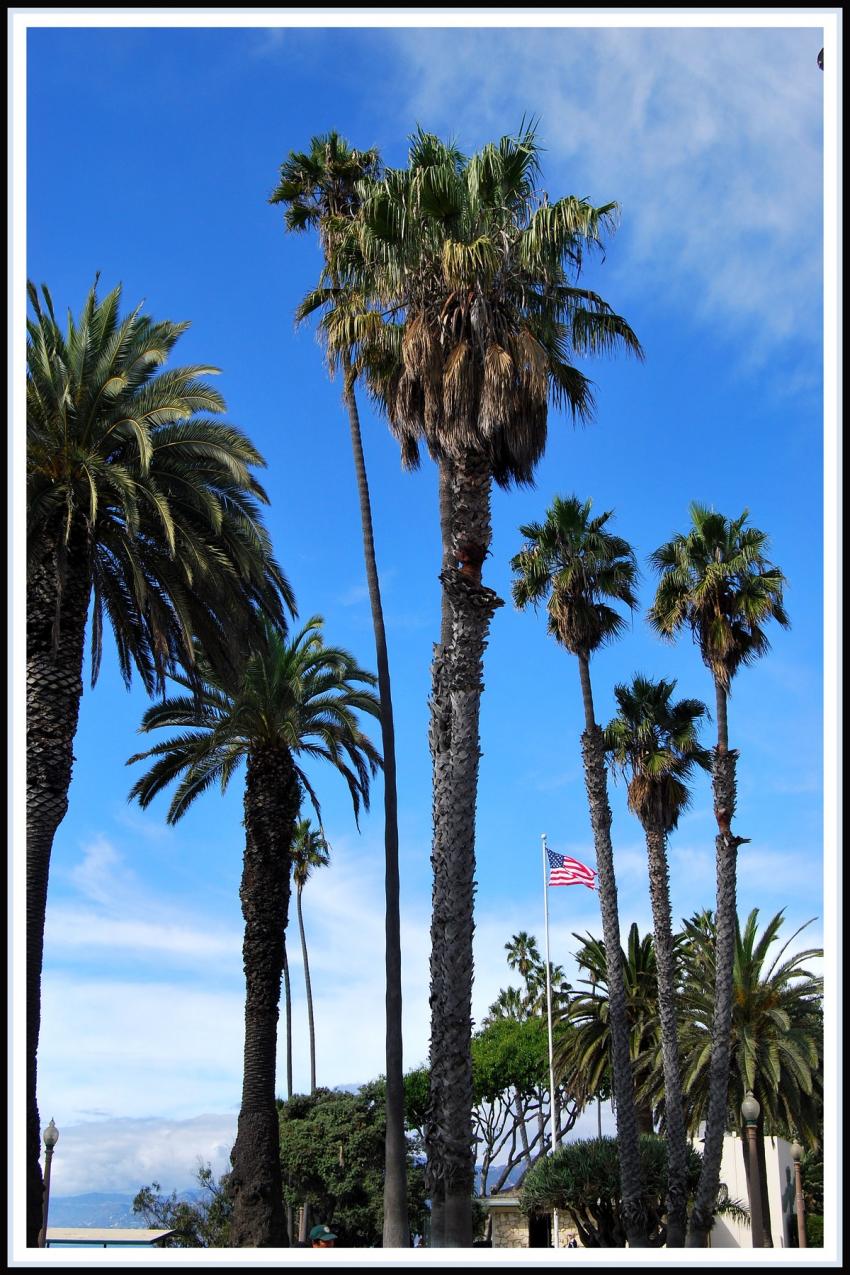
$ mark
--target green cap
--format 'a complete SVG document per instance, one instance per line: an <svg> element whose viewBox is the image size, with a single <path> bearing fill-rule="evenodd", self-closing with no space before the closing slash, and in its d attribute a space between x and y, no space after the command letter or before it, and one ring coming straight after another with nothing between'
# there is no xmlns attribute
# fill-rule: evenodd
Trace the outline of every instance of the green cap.
<svg viewBox="0 0 850 1275"><path fill-rule="evenodd" d="M327 1225L323 1224L312 1227L308 1237L312 1242L336 1240L337 1236L333 1233Z"/></svg>

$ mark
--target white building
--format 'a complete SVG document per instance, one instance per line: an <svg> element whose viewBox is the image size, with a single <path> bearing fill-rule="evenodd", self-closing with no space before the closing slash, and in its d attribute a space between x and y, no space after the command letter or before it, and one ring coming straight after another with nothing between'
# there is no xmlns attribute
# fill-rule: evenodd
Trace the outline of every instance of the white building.
<svg viewBox="0 0 850 1275"><path fill-rule="evenodd" d="M778 1249L792 1246L792 1236L796 1235L795 1189L794 1166L790 1153L790 1145L785 1139L766 1136L764 1140L767 1185L773 1246ZM739 1136L727 1135L724 1139L720 1175L721 1182L725 1184L730 1198L739 1201L749 1208L750 1203L744 1161L744 1144ZM752 1247L752 1238L749 1225L721 1215L716 1220L709 1239L713 1248Z"/></svg>

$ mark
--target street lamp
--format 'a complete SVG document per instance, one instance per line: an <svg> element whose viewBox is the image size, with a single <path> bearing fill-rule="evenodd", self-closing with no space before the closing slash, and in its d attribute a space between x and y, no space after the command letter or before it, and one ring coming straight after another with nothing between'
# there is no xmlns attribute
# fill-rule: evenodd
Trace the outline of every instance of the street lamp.
<svg viewBox="0 0 850 1275"><path fill-rule="evenodd" d="M760 1113L760 1107L751 1090L747 1090L741 1106L741 1114L746 1131L750 1171L750 1196L752 1243L753 1247L764 1247L764 1238L762 1212L762 1200L756 1138L758 1117Z"/></svg>
<svg viewBox="0 0 850 1275"><path fill-rule="evenodd" d="M797 1221L798 1247L802 1248L807 1246L802 1185L801 1163L803 1155L803 1148L795 1135L790 1151L795 1168L795 1201Z"/></svg>
<svg viewBox="0 0 850 1275"><path fill-rule="evenodd" d="M46 1247L49 1202L50 1176L53 1152L59 1137L59 1133L52 1118L43 1135L45 1154L44 1193L43 1206L43 1223L38 1243L38 1247Z"/></svg>

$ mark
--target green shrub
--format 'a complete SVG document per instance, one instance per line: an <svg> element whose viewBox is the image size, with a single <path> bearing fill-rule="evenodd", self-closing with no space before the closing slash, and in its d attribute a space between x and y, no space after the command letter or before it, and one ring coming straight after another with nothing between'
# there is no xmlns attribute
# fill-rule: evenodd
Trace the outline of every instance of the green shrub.
<svg viewBox="0 0 850 1275"><path fill-rule="evenodd" d="M824 1221L822 1215L812 1214L808 1214L805 1218L805 1228L808 1247L823 1247L823 1235Z"/></svg>

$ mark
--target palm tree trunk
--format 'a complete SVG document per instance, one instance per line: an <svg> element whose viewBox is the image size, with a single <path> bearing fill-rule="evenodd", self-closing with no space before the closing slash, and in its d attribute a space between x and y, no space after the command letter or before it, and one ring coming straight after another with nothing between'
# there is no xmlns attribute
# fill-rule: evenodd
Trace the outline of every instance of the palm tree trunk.
<svg viewBox="0 0 850 1275"><path fill-rule="evenodd" d="M287 1098L291 1099L293 1095L292 1035L292 1010L290 976L287 951L284 937L283 966L283 974L285 1001L286 1047Z"/></svg>
<svg viewBox="0 0 850 1275"><path fill-rule="evenodd" d="M673 946L666 837L662 827L645 824L649 866L649 877L657 971L658 1009L661 1031L668 1169L667 1204L667 1235L666 1244L668 1248L684 1246L687 1226L687 1140L683 1104L677 1028L676 975Z"/></svg>
<svg viewBox="0 0 850 1275"><path fill-rule="evenodd" d="M277 1028L290 890L291 865L290 848L301 801L300 785L289 753L281 748L249 753L244 800L246 839L240 895L245 926L243 956L246 985L244 1067L242 1099L228 1185L233 1208L229 1246L251 1248L288 1246L282 1191L278 1116L275 1099Z"/></svg>
<svg viewBox="0 0 850 1275"><path fill-rule="evenodd" d="M290 976L287 950L284 934L283 969L283 975L285 999L286 1045L287 1098L291 1099L293 1095L292 1033L292 1010ZM286 1228L289 1244L293 1245L295 1240L294 1229L294 1208L291 1204L287 1204L285 1210Z"/></svg>
<svg viewBox="0 0 850 1275"><path fill-rule="evenodd" d="M709 1077L709 1092L702 1165L687 1240L688 1247L705 1247L713 1224L718 1190L723 1139L726 1130L731 1041L733 970L737 913L736 882L738 847L748 839L734 836L731 829L736 803L736 770L737 752L728 748L726 691L715 678L719 743L714 751L712 775L715 819L718 827L716 842L716 903L715 992Z"/></svg>
<svg viewBox="0 0 850 1275"><path fill-rule="evenodd" d="M452 543L443 545L444 561L454 562L440 574L451 615L451 641L447 651L443 642L435 655L432 697L431 741L434 770L434 834L432 860L434 874L431 937L431 1054L429 1110L426 1133L428 1187L437 1212L432 1214L433 1247L466 1247L472 1244L471 1202L474 1186L474 1158L472 1120L471 1015L475 817L480 750L479 715L484 652L491 616L502 600L481 584L481 567L490 543L490 471L483 457L467 456L453 461L444 486L449 517L442 519L444 536L450 531Z"/></svg>
<svg viewBox="0 0 850 1275"><path fill-rule="evenodd" d="M26 746L27 786L26 940L27 1029L26 1102L27 1246L36 1247L43 1219L43 1185L40 1164L40 1124L37 1103L37 1056L39 1039L44 936L50 860L55 833L67 810L73 762L73 749L83 688L82 669L85 632L91 585L88 544L84 530L74 527L66 552L55 543L47 546L39 561L29 572L27 583L27 723Z"/></svg>
<svg viewBox="0 0 850 1275"><path fill-rule="evenodd" d="M436 846L436 829L444 827L445 817L438 812L449 806L451 769L451 697L448 685L448 674L451 652L453 611L449 592L443 587L441 598L441 620L440 641L434 647L432 666L432 690L430 700L429 744L432 758L432 816ZM452 547L453 538L451 514L451 461L447 459L438 467L439 509L442 549L441 578L457 566ZM430 1172L430 1152L426 1172L431 1200L430 1229L430 1247L444 1247L444 1183ZM442 1003L442 991L438 983L443 967L434 961L432 952L431 971L431 1004ZM427 1150L431 1145L426 1128L423 1139Z"/></svg>
<svg viewBox="0 0 850 1275"><path fill-rule="evenodd" d="M348 412L359 498L366 573L374 633L380 705L383 765L385 842L386 1112L383 1247L409 1247L410 1239L407 1199L407 1149L404 1122L399 854L397 792L394 721L387 645L374 541L370 498L357 405L352 380L346 366L345 402Z"/></svg>
<svg viewBox="0 0 850 1275"><path fill-rule="evenodd" d="M299 885L296 891L296 901L304 971L307 1003L310 1061L310 1093L314 1094L316 1090L315 1041L315 1033L311 982L302 909L302 891L303 887Z"/></svg>
<svg viewBox="0 0 850 1275"><path fill-rule="evenodd" d="M585 713L585 730L582 735L581 744L597 864L598 884L609 995L609 1012L615 1109L621 1182L622 1213L629 1247L644 1247L647 1243L647 1227L642 1188L639 1143L629 1045L629 1033L622 963L617 896L610 831L611 813L608 800L603 735L594 718L588 657L578 656Z"/></svg>

